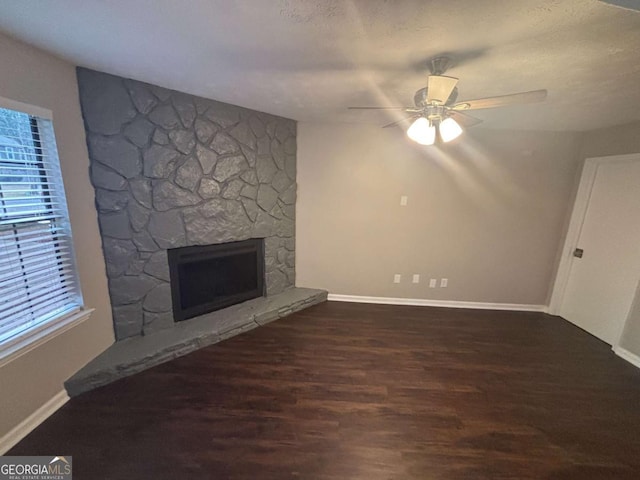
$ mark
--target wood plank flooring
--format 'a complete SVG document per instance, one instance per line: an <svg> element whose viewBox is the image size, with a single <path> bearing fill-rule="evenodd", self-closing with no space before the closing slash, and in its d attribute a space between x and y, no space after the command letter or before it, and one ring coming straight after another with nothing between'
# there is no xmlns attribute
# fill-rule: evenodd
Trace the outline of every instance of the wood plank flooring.
<svg viewBox="0 0 640 480"><path fill-rule="evenodd" d="M73 399L13 449L11 455L73 455L74 479L368 479L640 479L640 371L615 356L607 345L561 319L543 314L335 303L326 303Z"/></svg>

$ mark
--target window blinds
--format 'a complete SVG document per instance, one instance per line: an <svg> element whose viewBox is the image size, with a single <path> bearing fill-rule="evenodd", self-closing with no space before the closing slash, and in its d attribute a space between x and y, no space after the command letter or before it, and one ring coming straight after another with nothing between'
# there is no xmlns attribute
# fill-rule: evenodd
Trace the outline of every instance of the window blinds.
<svg viewBox="0 0 640 480"><path fill-rule="evenodd" d="M81 302L76 276L67 208L52 124L50 120L7 109L0 108L0 349L29 333L48 325L53 320L79 309Z"/></svg>

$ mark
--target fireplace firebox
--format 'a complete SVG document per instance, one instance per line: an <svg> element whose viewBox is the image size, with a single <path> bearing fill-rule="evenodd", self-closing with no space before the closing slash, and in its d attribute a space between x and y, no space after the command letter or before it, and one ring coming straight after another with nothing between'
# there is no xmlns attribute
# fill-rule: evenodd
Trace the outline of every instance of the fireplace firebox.
<svg viewBox="0 0 640 480"><path fill-rule="evenodd" d="M174 320L181 321L264 295L264 239L250 239L248 240L215 245L185 247L168 250L168 256Z"/></svg>

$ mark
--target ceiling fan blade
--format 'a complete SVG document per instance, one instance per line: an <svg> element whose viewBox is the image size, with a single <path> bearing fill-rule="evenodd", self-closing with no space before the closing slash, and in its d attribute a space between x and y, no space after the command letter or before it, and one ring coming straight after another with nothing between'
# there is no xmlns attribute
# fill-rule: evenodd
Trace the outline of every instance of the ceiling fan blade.
<svg viewBox="0 0 640 480"><path fill-rule="evenodd" d="M421 115L411 115L407 117L402 119L388 124L383 126L382 128L387 128L392 127L411 120L420 116Z"/></svg>
<svg viewBox="0 0 640 480"><path fill-rule="evenodd" d="M483 120L481 120L465 113L458 111L449 111L449 116L452 118L462 126L467 128L472 127L483 122Z"/></svg>
<svg viewBox="0 0 640 480"><path fill-rule="evenodd" d="M454 110L461 110L482 109L499 107L519 104L523 104L540 102L546 99L547 95L547 90L538 90L513 94L464 101L456 103L452 108Z"/></svg>
<svg viewBox="0 0 640 480"><path fill-rule="evenodd" d="M427 94L426 102L429 103L436 101L441 104L445 104L452 92L458 82L458 78L436 75L432 75L428 77Z"/></svg>
<svg viewBox="0 0 640 480"><path fill-rule="evenodd" d="M410 110L416 108L414 107L404 107L400 106L386 107L363 106L362 107L358 106L357 106L355 107L348 107L348 109L353 110Z"/></svg>

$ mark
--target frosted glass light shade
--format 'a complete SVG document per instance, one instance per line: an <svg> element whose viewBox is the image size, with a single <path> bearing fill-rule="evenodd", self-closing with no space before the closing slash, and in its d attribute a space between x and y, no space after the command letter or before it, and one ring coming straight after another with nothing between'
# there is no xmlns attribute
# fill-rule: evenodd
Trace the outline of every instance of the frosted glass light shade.
<svg viewBox="0 0 640 480"><path fill-rule="evenodd" d="M452 118L447 118L441 122L439 128L440 135L443 142L448 142L458 137L463 131L460 125Z"/></svg>
<svg viewBox="0 0 640 480"><path fill-rule="evenodd" d="M408 128L407 133L408 137L419 144L426 145L434 145L436 134L436 130L434 126L430 125L429 120L423 117L420 117Z"/></svg>

